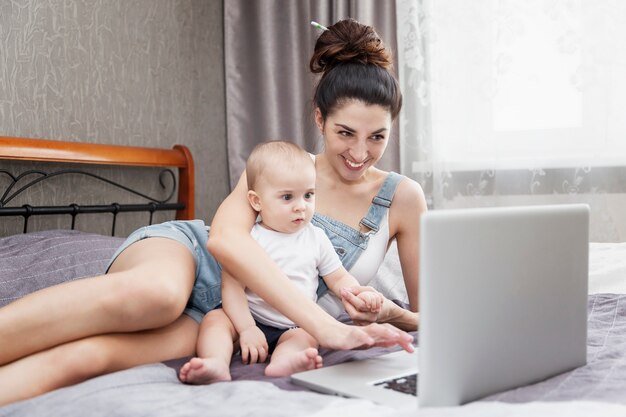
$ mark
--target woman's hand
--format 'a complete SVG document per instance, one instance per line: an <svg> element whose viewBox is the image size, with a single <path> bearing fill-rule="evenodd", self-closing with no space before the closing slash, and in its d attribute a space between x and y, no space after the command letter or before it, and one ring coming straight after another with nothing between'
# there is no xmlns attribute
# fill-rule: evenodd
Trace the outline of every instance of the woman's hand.
<svg viewBox="0 0 626 417"><path fill-rule="evenodd" d="M321 347L337 350L362 349L373 347L389 347L398 345L408 352L413 352L414 348L412 344L413 336L389 324L382 324L372 323L365 326L360 326L348 325L335 321L332 325L321 329L317 339Z"/></svg>
<svg viewBox="0 0 626 417"><path fill-rule="evenodd" d="M262 363L267 359L268 353L268 346L264 333L256 326L250 326L244 330L239 334L242 362L246 364Z"/></svg>
<svg viewBox="0 0 626 417"><path fill-rule="evenodd" d="M419 313L412 312L401 307L381 295L383 302L379 312L375 314L368 310L366 303L357 295L370 291L369 287L353 286L355 287L345 288L341 290L342 301L345 309L355 324L362 325L373 323L388 323L407 331L416 331L419 323Z"/></svg>
<svg viewBox="0 0 626 417"><path fill-rule="evenodd" d="M391 347L397 345L399 345L408 352L413 352L414 348L412 344L413 336L389 324L382 324L372 323L365 326L361 327L369 336L373 338L374 342L372 346L385 347Z"/></svg>

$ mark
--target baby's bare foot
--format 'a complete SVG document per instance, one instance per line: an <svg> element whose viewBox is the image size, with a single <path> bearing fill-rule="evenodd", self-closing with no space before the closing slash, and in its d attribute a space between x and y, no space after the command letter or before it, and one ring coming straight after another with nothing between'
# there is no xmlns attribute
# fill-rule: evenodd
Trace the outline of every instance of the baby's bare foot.
<svg viewBox="0 0 626 417"><path fill-rule="evenodd" d="M318 354L318 350L314 348L308 348L302 351L289 354L279 358L273 358L265 370L265 375L275 377L288 376L296 372L320 368L322 367L323 361L322 357Z"/></svg>
<svg viewBox="0 0 626 417"><path fill-rule="evenodd" d="M209 384L213 382L224 381L229 381L231 378L229 367L224 361L216 358L193 358L181 367L179 374L179 378L182 382L190 384Z"/></svg>

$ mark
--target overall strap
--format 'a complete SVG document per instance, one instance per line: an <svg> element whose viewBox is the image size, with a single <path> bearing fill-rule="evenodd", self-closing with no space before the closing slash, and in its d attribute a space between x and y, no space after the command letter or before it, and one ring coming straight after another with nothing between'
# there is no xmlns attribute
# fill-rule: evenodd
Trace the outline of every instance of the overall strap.
<svg viewBox="0 0 626 417"><path fill-rule="evenodd" d="M365 217L361 219L360 224L370 229L372 234L378 232L382 219L390 206L399 183L403 178L403 176L394 172L389 172L377 194L373 199L368 211Z"/></svg>

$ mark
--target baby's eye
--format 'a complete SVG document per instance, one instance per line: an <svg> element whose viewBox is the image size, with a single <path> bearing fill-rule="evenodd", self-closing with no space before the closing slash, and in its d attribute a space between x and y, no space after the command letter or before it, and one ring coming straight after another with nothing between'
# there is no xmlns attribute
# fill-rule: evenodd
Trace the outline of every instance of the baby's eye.
<svg viewBox="0 0 626 417"><path fill-rule="evenodd" d="M282 199L286 201L288 201L292 199L293 198L291 194L285 194L281 196L281 200Z"/></svg>
<svg viewBox="0 0 626 417"><path fill-rule="evenodd" d="M312 198L313 198L314 194L313 192L308 192L306 193L305 193L304 197L306 197L304 198L308 200Z"/></svg>

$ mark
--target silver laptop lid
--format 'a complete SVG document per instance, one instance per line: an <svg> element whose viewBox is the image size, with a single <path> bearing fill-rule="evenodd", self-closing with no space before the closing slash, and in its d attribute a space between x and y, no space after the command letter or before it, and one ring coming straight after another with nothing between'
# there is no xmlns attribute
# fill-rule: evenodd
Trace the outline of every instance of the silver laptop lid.
<svg viewBox="0 0 626 417"><path fill-rule="evenodd" d="M588 228L589 208L585 205L542 206L432 211L424 214L421 221L420 264L419 406L451 405L460 404L500 391L537 381L586 364L586 332L588 261Z"/></svg>

